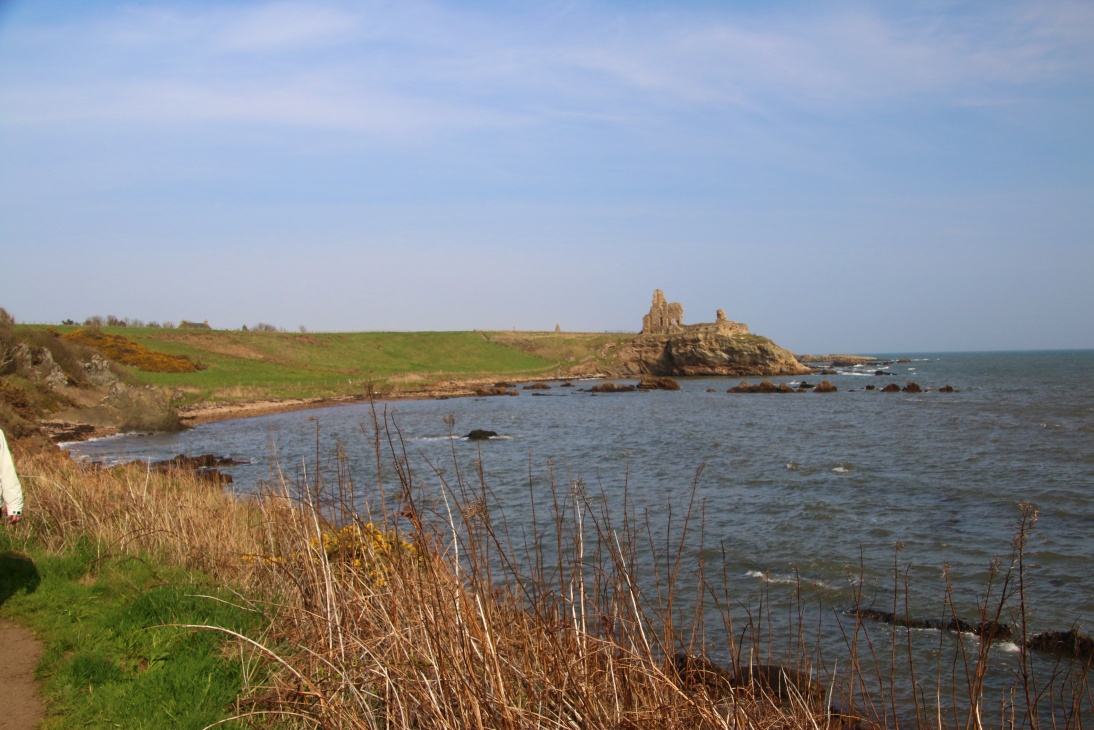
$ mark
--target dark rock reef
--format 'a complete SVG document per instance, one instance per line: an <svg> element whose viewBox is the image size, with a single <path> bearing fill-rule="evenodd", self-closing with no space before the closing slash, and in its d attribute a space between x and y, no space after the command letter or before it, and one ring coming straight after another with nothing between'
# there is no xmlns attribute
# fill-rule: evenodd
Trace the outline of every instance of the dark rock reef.
<svg viewBox="0 0 1094 730"><path fill-rule="evenodd" d="M642 379L637 386L637 390L660 390L677 391L681 390L679 383L670 377L656 376L649 376Z"/></svg>

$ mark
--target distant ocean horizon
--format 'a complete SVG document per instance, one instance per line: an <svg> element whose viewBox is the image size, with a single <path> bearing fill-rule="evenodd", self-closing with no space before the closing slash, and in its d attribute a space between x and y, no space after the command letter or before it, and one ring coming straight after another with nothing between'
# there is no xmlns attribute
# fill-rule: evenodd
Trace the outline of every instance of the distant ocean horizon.
<svg viewBox="0 0 1094 730"><path fill-rule="evenodd" d="M587 381L509 397L380 402L376 411L398 427L415 472L427 490L436 480L429 465L473 475L478 465L511 530L527 523L530 497L575 486L602 499L608 510L623 509L623 495L655 532L677 531L693 482L702 512L703 545L696 534L685 545L685 560L724 567L728 594L741 607L768 602L778 633L799 594L818 612L819 644L830 657L846 650L838 636L842 612L857 600L892 607L894 561L908 573L908 613L938 617L942 609L947 574L958 611L974 619L994 558L1008 568L1020 503L1031 503L1039 514L1029 538L1026 577L1031 631L1065 630L1094 620L1094 349L975 352L873 353L880 362L837 369L837 374L768 378L680 378L681 392L590 394ZM273 458L290 479L314 471L318 432L320 469L332 473L340 444L359 492L367 494L376 477L372 405L358 404L207 424L179 434L131 435L67 445L74 457L106 461L161 460L180 454L214 453L247 462L229 469L235 489L245 493L271 477ZM725 390L743 380L837 385L837 393L729 394ZM885 384L916 382L926 393L879 392ZM499 438L475 443L461 437L476 428L498 432ZM1002 692L1009 676L1004 650L996 682ZM939 637L923 636L923 652L938 652ZM714 639L713 654L725 646Z"/></svg>

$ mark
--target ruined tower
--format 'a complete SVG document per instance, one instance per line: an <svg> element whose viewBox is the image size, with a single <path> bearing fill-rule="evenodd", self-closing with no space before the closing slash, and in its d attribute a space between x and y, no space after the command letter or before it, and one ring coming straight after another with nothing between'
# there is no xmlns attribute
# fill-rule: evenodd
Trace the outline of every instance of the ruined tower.
<svg viewBox="0 0 1094 730"><path fill-rule="evenodd" d="M654 293L650 312L643 317L642 334L665 334L680 331L683 327L683 308L681 303L667 303L662 290L656 289Z"/></svg>

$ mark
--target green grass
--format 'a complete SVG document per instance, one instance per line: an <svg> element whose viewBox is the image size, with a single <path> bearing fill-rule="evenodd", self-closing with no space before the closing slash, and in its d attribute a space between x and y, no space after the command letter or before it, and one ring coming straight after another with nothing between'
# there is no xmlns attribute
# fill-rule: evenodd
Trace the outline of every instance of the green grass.
<svg viewBox="0 0 1094 730"><path fill-rule="evenodd" d="M204 371L178 374L131 371L139 382L176 388L184 394L184 402L270 398L330 397L365 393L370 385L382 392L418 389L450 380L485 378L520 380L553 376L580 362L604 362L604 352L617 344L622 336L543 333L475 332L406 332L302 333L103 327L102 332L124 335L155 351L186 356L208 367ZM62 332L78 328L56 327Z"/></svg>
<svg viewBox="0 0 1094 730"><path fill-rule="evenodd" d="M218 593L194 577L138 558L97 556L94 544L84 540L58 556L13 543L10 531L0 534L0 616L29 626L46 644L37 672L44 685L47 718L41 727L201 728L233 715L243 681L239 649L231 656L225 634L179 628L181 624L212 624L245 633L256 628L261 619L256 613L202 596ZM222 727L244 727L238 723L227 723Z"/></svg>

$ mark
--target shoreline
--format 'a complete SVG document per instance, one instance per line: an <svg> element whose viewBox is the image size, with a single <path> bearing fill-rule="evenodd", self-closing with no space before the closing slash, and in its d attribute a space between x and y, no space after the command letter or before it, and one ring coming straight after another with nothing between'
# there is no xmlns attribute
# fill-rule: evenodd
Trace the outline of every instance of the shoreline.
<svg viewBox="0 0 1094 730"><path fill-rule="evenodd" d="M254 401L223 403L203 403L177 408L181 424L187 427L209 423L317 408L323 408L372 401L384 402L391 401L457 398L462 397L473 397L477 388L492 385L494 381L480 380L455 381L414 391L364 393L352 395L299 399L266 399ZM541 380L554 380L554 377Z"/></svg>
<svg viewBox="0 0 1094 730"><path fill-rule="evenodd" d="M203 424L304 410L325 408L371 401L379 402L474 397L478 388L492 386L495 380L476 380L449 381L449 382L414 391L365 393L349 395L312 398L269 398L251 401L223 402L207 402L178 407L177 413L184 430ZM118 435L124 433L116 427L47 421L42 422L55 446ZM572 378L537 378L535 382L573 379Z"/></svg>
<svg viewBox="0 0 1094 730"><path fill-rule="evenodd" d="M494 386L498 379L473 379L469 380L454 380L413 391L391 391L311 398L268 398L250 401L218 402L206 402L182 406L176 409L183 430L204 424L304 410L325 408L371 401L380 402L475 397L477 389ZM39 421L53 446L62 447L67 444L120 435L125 432L116 427L63 421ZM546 377L516 382L563 382L577 379L607 377L603 372L567 377Z"/></svg>

